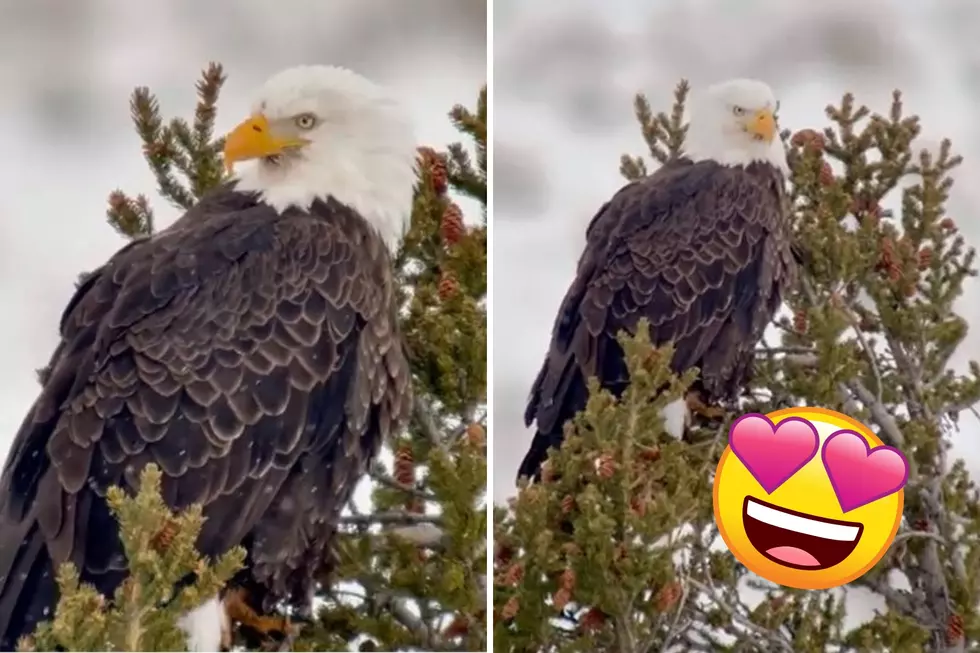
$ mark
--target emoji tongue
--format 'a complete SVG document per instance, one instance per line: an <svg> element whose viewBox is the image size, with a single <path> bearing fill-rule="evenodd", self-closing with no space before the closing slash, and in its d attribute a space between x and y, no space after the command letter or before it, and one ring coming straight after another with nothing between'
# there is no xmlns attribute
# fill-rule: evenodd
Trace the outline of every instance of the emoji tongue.
<svg viewBox="0 0 980 653"><path fill-rule="evenodd" d="M820 562L813 556L809 553L799 548L791 546L780 546L769 549L766 553L771 556L788 564L804 567L816 567L820 566Z"/></svg>

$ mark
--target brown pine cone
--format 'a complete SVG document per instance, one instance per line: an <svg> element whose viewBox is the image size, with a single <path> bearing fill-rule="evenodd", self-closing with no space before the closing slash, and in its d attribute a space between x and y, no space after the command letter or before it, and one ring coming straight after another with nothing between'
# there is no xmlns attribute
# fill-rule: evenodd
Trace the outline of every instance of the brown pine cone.
<svg viewBox="0 0 980 653"><path fill-rule="evenodd" d="M567 606L571 599L571 593L569 590L562 588L553 594L552 598L555 609L560 612Z"/></svg>
<svg viewBox="0 0 980 653"><path fill-rule="evenodd" d="M647 502L639 496L633 495L630 500L630 506L633 513L640 517L645 516L647 509Z"/></svg>
<svg viewBox="0 0 980 653"><path fill-rule="evenodd" d="M665 586L660 590L655 598L655 603L656 609L660 612L664 612L673 608L682 596L683 589L681 583L677 581L673 581Z"/></svg>
<svg viewBox="0 0 980 653"><path fill-rule="evenodd" d="M507 570L504 575L503 581L505 585L514 586L519 585L524 576L524 568L522 563L513 563Z"/></svg>
<svg viewBox="0 0 980 653"><path fill-rule="evenodd" d="M459 283L451 273L445 273L440 280L438 287L438 293L440 298L444 301L448 300L455 296L459 291Z"/></svg>
<svg viewBox="0 0 980 653"><path fill-rule="evenodd" d="M956 225L952 218L946 217L940 221L939 226L943 229L949 231L956 231Z"/></svg>
<svg viewBox="0 0 980 653"><path fill-rule="evenodd" d="M466 428L465 438L468 445L475 447L483 447L486 443L486 435L484 427L477 423L472 423Z"/></svg>
<svg viewBox="0 0 980 653"><path fill-rule="evenodd" d="M931 267L933 255L933 251L931 247L925 246L919 250L918 257L918 268L921 272Z"/></svg>
<svg viewBox="0 0 980 653"><path fill-rule="evenodd" d="M412 447L408 444L402 444L398 448L395 454L393 475L396 480L403 485L411 486L415 483L416 477Z"/></svg>
<svg viewBox="0 0 980 653"><path fill-rule="evenodd" d="M615 472L615 462L610 454L602 454L598 459L596 463L596 469L600 478L607 479L611 478Z"/></svg>
<svg viewBox="0 0 980 653"><path fill-rule="evenodd" d="M559 587L568 590L569 592L573 591L575 587L576 577L574 570L570 568L566 568L562 573L559 579Z"/></svg>
<svg viewBox="0 0 980 653"><path fill-rule="evenodd" d="M443 632L443 636L449 638L462 637L468 634L470 627L470 619L463 615L456 615L451 623L446 628Z"/></svg>
<svg viewBox="0 0 980 653"><path fill-rule="evenodd" d="M821 168L819 174L819 181L822 186L831 186L835 181L835 177L831 165L826 161L822 161Z"/></svg>
<svg viewBox="0 0 980 653"><path fill-rule="evenodd" d="M515 550L511 547L495 541L495 551L494 555L496 563L502 565L509 563L512 558Z"/></svg>
<svg viewBox="0 0 980 653"><path fill-rule="evenodd" d="M654 447L652 448L643 448L638 455L638 459L648 462L656 462L660 457L660 451L659 447Z"/></svg>
<svg viewBox="0 0 980 653"><path fill-rule="evenodd" d="M793 328L797 333L804 334L807 332L808 322L806 311L801 308L794 313L793 324Z"/></svg>
<svg viewBox="0 0 980 653"><path fill-rule="evenodd" d="M449 203L443 213L440 225L440 231L443 241L450 245L454 244L460 241L465 233L465 229L462 212L459 206L454 203Z"/></svg>
<svg viewBox="0 0 980 653"><path fill-rule="evenodd" d="M821 153L825 150L826 142L824 135L812 129L803 129L795 133L791 138L791 142L794 146L801 147L805 147L813 150L816 152Z"/></svg>
<svg viewBox="0 0 980 653"><path fill-rule="evenodd" d="M448 188L448 171L445 157L429 147L422 147L418 149L420 156L422 166L427 169L430 177L433 189L438 194L444 194Z"/></svg>
<svg viewBox="0 0 980 653"><path fill-rule="evenodd" d="M179 530L177 522L169 518L157 533L151 538L150 545L159 553L163 553L168 550Z"/></svg>
<svg viewBox="0 0 980 653"><path fill-rule="evenodd" d="M502 620L507 621L515 617L519 610L519 599L515 596L509 599L500 610L499 615Z"/></svg>
<svg viewBox="0 0 980 653"><path fill-rule="evenodd" d="M594 632L603 626L607 619L606 615L600 609L593 607L588 610L579 620L579 625L585 633L590 633Z"/></svg>
<svg viewBox="0 0 980 653"><path fill-rule="evenodd" d="M574 497L567 495L562 498L561 504L561 509L563 513L568 514L574 509L575 503Z"/></svg>

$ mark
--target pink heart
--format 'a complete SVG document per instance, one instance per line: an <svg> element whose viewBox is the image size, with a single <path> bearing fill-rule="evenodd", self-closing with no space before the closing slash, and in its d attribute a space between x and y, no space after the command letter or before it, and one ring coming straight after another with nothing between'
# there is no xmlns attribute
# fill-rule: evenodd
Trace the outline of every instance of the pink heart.
<svg viewBox="0 0 980 653"><path fill-rule="evenodd" d="M761 414L747 414L736 420L731 427L729 434L729 444L734 455L740 460L769 495L790 478L815 456L819 447L819 437L815 428L809 421L798 417L792 417L782 420L777 428L769 418Z"/></svg>
<svg viewBox="0 0 980 653"><path fill-rule="evenodd" d="M908 462L900 450L889 446L879 446L871 449L866 440L854 431L843 430L833 433L825 442L821 453L823 463L841 508L845 513L897 492L905 486L908 478Z"/></svg>

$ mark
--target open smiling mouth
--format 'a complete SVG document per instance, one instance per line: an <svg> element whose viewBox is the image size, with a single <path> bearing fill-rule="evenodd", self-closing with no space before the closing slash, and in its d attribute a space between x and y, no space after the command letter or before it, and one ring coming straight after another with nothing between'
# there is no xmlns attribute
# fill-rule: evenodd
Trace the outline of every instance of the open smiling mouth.
<svg viewBox="0 0 980 653"><path fill-rule="evenodd" d="M743 506L743 522L746 535L751 545L769 560L790 568L806 570L823 570L841 563L853 552L863 532L863 524L822 518L780 507L746 496Z"/></svg>

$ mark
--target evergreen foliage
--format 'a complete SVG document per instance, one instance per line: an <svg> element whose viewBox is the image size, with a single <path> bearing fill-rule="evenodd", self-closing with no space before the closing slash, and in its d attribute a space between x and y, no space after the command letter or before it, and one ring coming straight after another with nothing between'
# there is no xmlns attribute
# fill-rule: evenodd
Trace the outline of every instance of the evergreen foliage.
<svg viewBox="0 0 980 653"><path fill-rule="evenodd" d="M950 459L950 440L960 414L980 400L980 366L954 365L953 356L967 334L967 322L953 309L967 278L975 275L974 256L944 208L953 183L950 173L961 161L944 140L936 153L918 149L919 119L905 114L897 90L887 113L875 114L848 95L826 111L829 127L783 133L792 173L789 203L804 269L799 287L786 299L787 315L779 317L758 352L755 378L722 426L698 424L684 443L665 437L655 409L681 392L650 398L665 378L669 349L651 348L644 326L623 340L633 385L619 400L594 388L587 409L566 427L568 445L550 459L543 483L522 488L508 506L495 509L494 640L497 651L949 651L973 650L979 646L980 530L977 489L961 461ZM722 546L712 517L711 482L731 421L740 414L806 405L844 412L872 427L887 445L899 447L910 461L903 522L892 548L873 570L843 590L800 591L777 587L753 576ZM682 152L685 132L682 115L689 86L681 82L670 113L655 113L642 95L636 98L635 111L654 166ZM846 598L859 587L883 599L887 607L861 626L846 621ZM648 174L644 158L623 156L620 170L628 180ZM754 587L763 600L748 604L745 589Z"/></svg>
<svg viewBox="0 0 980 653"><path fill-rule="evenodd" d="M486 641L486 339L486 142L487 88L482 89L474 112L457 105L449 118L472 143L475 159L463 144L451 144L445 152L421 147L410 230L396 258L402 305L402 331L413 370L416 400L412 424L371 469L372 500L370 510L352 504L342 522L337 551L325 552L315 619L286 628L281 640L263 642L262 647L281 650L486 650ZM123 533L132 576L110 605L90 587L79 585L77 573L68 566L59 571L60 600L52 621L41 625L29 646L49 649L56 645L69 650L179 650L185 645L174 618L204 597L213 596L242 562L242 552L237 549L218 561L199 561L193 545L202 521L199 508L172 516L159 496L159 471L147 467L139 496L127 499L119 490L110 496ZM226 178L220 155L223 143L213 135L216 105L225 76L220 65L210 64L197 85L198 101L191 122L180 118L164 121L156 98L145 88L135 89L131 99L132 117L161 196L182 211ZM115 191L109 195L108 223L126 238L146 238L155 231L156 219L148 197ZM478 224L467 224L454 196L474 199L485 207ZM192 568L199 580L170 600L175 581ZM151 543L174 529L170 547L160 553ZM238 631L234 643L240 647L245 640Z"/></svg>

